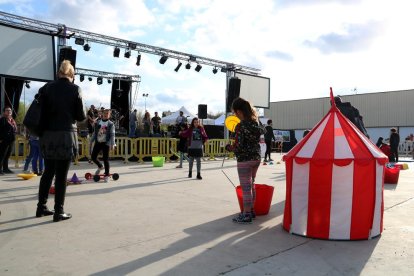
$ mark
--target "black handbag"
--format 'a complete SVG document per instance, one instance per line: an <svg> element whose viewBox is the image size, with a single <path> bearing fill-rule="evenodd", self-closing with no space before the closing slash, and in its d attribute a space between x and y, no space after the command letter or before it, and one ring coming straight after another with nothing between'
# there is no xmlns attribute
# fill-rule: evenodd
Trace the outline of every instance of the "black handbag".
<svg viewBox="0 0 414 276"><path fill-rule="evenodd" d="M42 125L41 119L42 117L42 92L43 86L36 95L28 110L27 111L23 121L23 125L25 126L30 133L36 136L41 136L43 130Z"/></svg>

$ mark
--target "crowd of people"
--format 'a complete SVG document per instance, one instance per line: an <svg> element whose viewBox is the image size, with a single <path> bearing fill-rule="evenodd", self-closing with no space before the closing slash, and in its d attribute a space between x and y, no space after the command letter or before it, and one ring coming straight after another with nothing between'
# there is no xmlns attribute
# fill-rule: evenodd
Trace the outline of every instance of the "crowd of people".
<svg viewBox="0 0 414 276"><path fill-rule="evenodd" d="M139 136L142 137L159 137L163 136L163 134L161 130L161 122L162 122L161 118L158 114L158 112L154 112L154 116L152 118L150 113L146 110L142 119L142 130L138 135L137 131L138 118L137 115L137 110L135 109L130 113L129 118L129 135L127 135L131 138L134 138Z"/></svg>

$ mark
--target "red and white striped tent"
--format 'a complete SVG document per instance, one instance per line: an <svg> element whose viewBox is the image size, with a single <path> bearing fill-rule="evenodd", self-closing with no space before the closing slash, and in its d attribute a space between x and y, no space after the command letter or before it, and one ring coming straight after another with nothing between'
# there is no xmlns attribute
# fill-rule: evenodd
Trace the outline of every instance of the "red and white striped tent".
<svg viewBox="0 0 414 276"><path fill-rule="evenodd" d="M311 132L283 157L286 164L286 197L283 224L284 229L295 234L322 239L351 240L367 239L377 236L382 232L383 210L383 198L384 166L388 158L344 116L333 103L327 115L313 128ZM331 102L333 102L333 95L331 90Z"/></svg>

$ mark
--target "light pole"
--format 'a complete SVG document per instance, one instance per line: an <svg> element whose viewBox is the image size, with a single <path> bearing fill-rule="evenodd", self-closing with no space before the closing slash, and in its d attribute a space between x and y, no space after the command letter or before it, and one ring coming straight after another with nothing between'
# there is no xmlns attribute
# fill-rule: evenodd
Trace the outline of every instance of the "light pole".
<svg viewBox="0 0 414 276"><path fill-rule="evenodd" d="M149 95L148 93L143 93L144 101L145 105L144 112L146 112L146 100Z"/></svg>

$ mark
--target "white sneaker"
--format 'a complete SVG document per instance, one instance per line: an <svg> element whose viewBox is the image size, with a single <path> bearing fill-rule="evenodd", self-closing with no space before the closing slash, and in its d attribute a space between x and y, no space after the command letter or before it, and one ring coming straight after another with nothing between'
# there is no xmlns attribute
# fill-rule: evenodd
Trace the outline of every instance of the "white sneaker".
<svg viewBox="0 0 414 276"><path fill-rule="evenodd" d="M95 171L95 175L97 175L101 174L102 169L100 168L99 168Z"/></svg>
<svg viewBox="0 0 414 276"><path fill-rule="evenodd" d="M104 182L108 182L109 181L109 177L107 176L104 177Z"/></svg>

